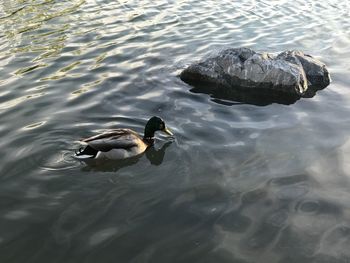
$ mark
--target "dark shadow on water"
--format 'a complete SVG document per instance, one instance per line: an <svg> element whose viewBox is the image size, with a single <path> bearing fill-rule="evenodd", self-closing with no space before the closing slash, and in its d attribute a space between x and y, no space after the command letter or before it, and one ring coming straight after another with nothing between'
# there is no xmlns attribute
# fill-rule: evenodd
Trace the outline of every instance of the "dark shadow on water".
<svg viewBox="0 0 350 263"><path fill-rule="evenodd" d="M90 160L83 162L87 165L82 168L82 171L98 171L111 172L115 172L123 168L134 165L138 162L144 154L151 164L157 166L162 164L165 154L166 149L171 145L172 141L167 141L169 142L164 143L161 148L157 149L154 145L147 149L145 153L134 157L122 160Z"/></svg>
<svg viewBox="0 0 350 263"><path fill-rule="evenodd" d="M268 90L262 90L258 92L244 91L240 88L229 89L222 87L203 85L193 87L190 91L194 93L202 93L210 95L213 98L212 101L223 105L230 106L237 104L250 104L260 106L266 106L275 103L287 105L293 104L300 99L300 97L282 93L272 93Z"/></svg>
<svg viewBox="0 0 350 263"><path fill-rule="evenodd" d="M317 91L321 89L320 88L309 86L307 92L302 96L298 96L281 92L272 91L268 89L259 88L258 92L256 88L254 91L245 89L241 87L235 87L229 88L207 83L195 82L197 83L189 83L193 87L189 90L193 93L201 93L210 95L212 97L212 101L216 103L228 106L231 106L239 104L250 104L260 106L266 106L273 103L288 105L294 104L296 102L301 98L311 98L315 96Z"/></svg>

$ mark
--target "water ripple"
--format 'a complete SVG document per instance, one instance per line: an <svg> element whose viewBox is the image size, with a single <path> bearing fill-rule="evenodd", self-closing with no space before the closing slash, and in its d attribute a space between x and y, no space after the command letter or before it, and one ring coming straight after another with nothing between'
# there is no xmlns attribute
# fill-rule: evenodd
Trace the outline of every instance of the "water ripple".
<svg viewBox="0 0 350 263"><path fill-rule="evenodd" d="M10 0L0 2L0 153L1 157L0 240L0 262L31 262L46 261L53 256L60 262L75 260L83 262L275 262L344 262L350 258L348 248L349 129L349 54L350 34L349 3L332 0L322 1L253 0L235 1L122 1L91 0L57 1L50 0L18 1ZM178 77L179 72L193 61L212 55L225 48L245 46L264 51L277 52L288 49L300 49L316 56L328 65L334 82L311 99L302 99L289 106L274 104L261 107L212 98L208 95L192 93ZM161 115L176 135L176 140L170 143L158 133L156 145L148 153L130 162L88 166L73 159L72 154L78 146L72 142L108 128L129 127L142 134L146 120L153 115Z"/></svg>

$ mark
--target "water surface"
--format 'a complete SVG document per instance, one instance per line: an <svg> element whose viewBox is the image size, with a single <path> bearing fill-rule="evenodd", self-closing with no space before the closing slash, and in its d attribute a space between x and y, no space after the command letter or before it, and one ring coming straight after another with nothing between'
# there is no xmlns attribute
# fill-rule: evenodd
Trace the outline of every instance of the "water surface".
<svg viewBox="0 0 350 263"><path fill-rule="evenodd" d="M350 159L350 61L350 8L346 1L210 1L178 1L36 0L32 1L2 0L0 7L0 262L276 262L350 262ZM328 65L332 79L332 84L311 99L302 99L291 105L272 104L262 107L216 100L205 94L192 93L189 86L179 79L178 73L190 63L226 48L247 46L262 51L278 52L288 49L298 49L314 55ZM90 167L71 158L78 145L73 141L108 128L128 127L142 133L145 122L152 115L161 115L176 135L176 141L170 142L160 134L154 149L139 158L119 163L110 162Z"/></svg>

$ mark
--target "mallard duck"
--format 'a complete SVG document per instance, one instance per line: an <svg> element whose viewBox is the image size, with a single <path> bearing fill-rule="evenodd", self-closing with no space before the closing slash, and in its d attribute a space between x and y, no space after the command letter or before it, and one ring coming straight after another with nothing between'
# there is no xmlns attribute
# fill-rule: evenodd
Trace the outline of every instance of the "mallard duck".
<svg viewBox="0 0 350 263"><path fill-rule="evenodd" d="M114 129L102 133L79 141L79 142L87 146L85 148L81 148L76 153L75 157L82 160L95 159L124 159L139 155L145 151L150 146L154 144L154 135L156 131L161 131L171 136L174 135L166 126L164 121L159 117L154 116L147 121L144 131L144 136L142 137L136 132L130 129Z"/></svg>

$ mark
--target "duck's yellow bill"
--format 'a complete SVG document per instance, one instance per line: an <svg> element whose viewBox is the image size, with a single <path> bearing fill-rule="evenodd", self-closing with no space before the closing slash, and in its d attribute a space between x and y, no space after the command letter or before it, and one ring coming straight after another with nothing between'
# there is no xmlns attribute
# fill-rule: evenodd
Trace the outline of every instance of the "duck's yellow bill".
<svg viewBox="0 0 350 263"><path fill-rule="evenodd" d="M164 132L169 135L172 136L173 136L173 134L166 126L163 131Z"/></svg>

